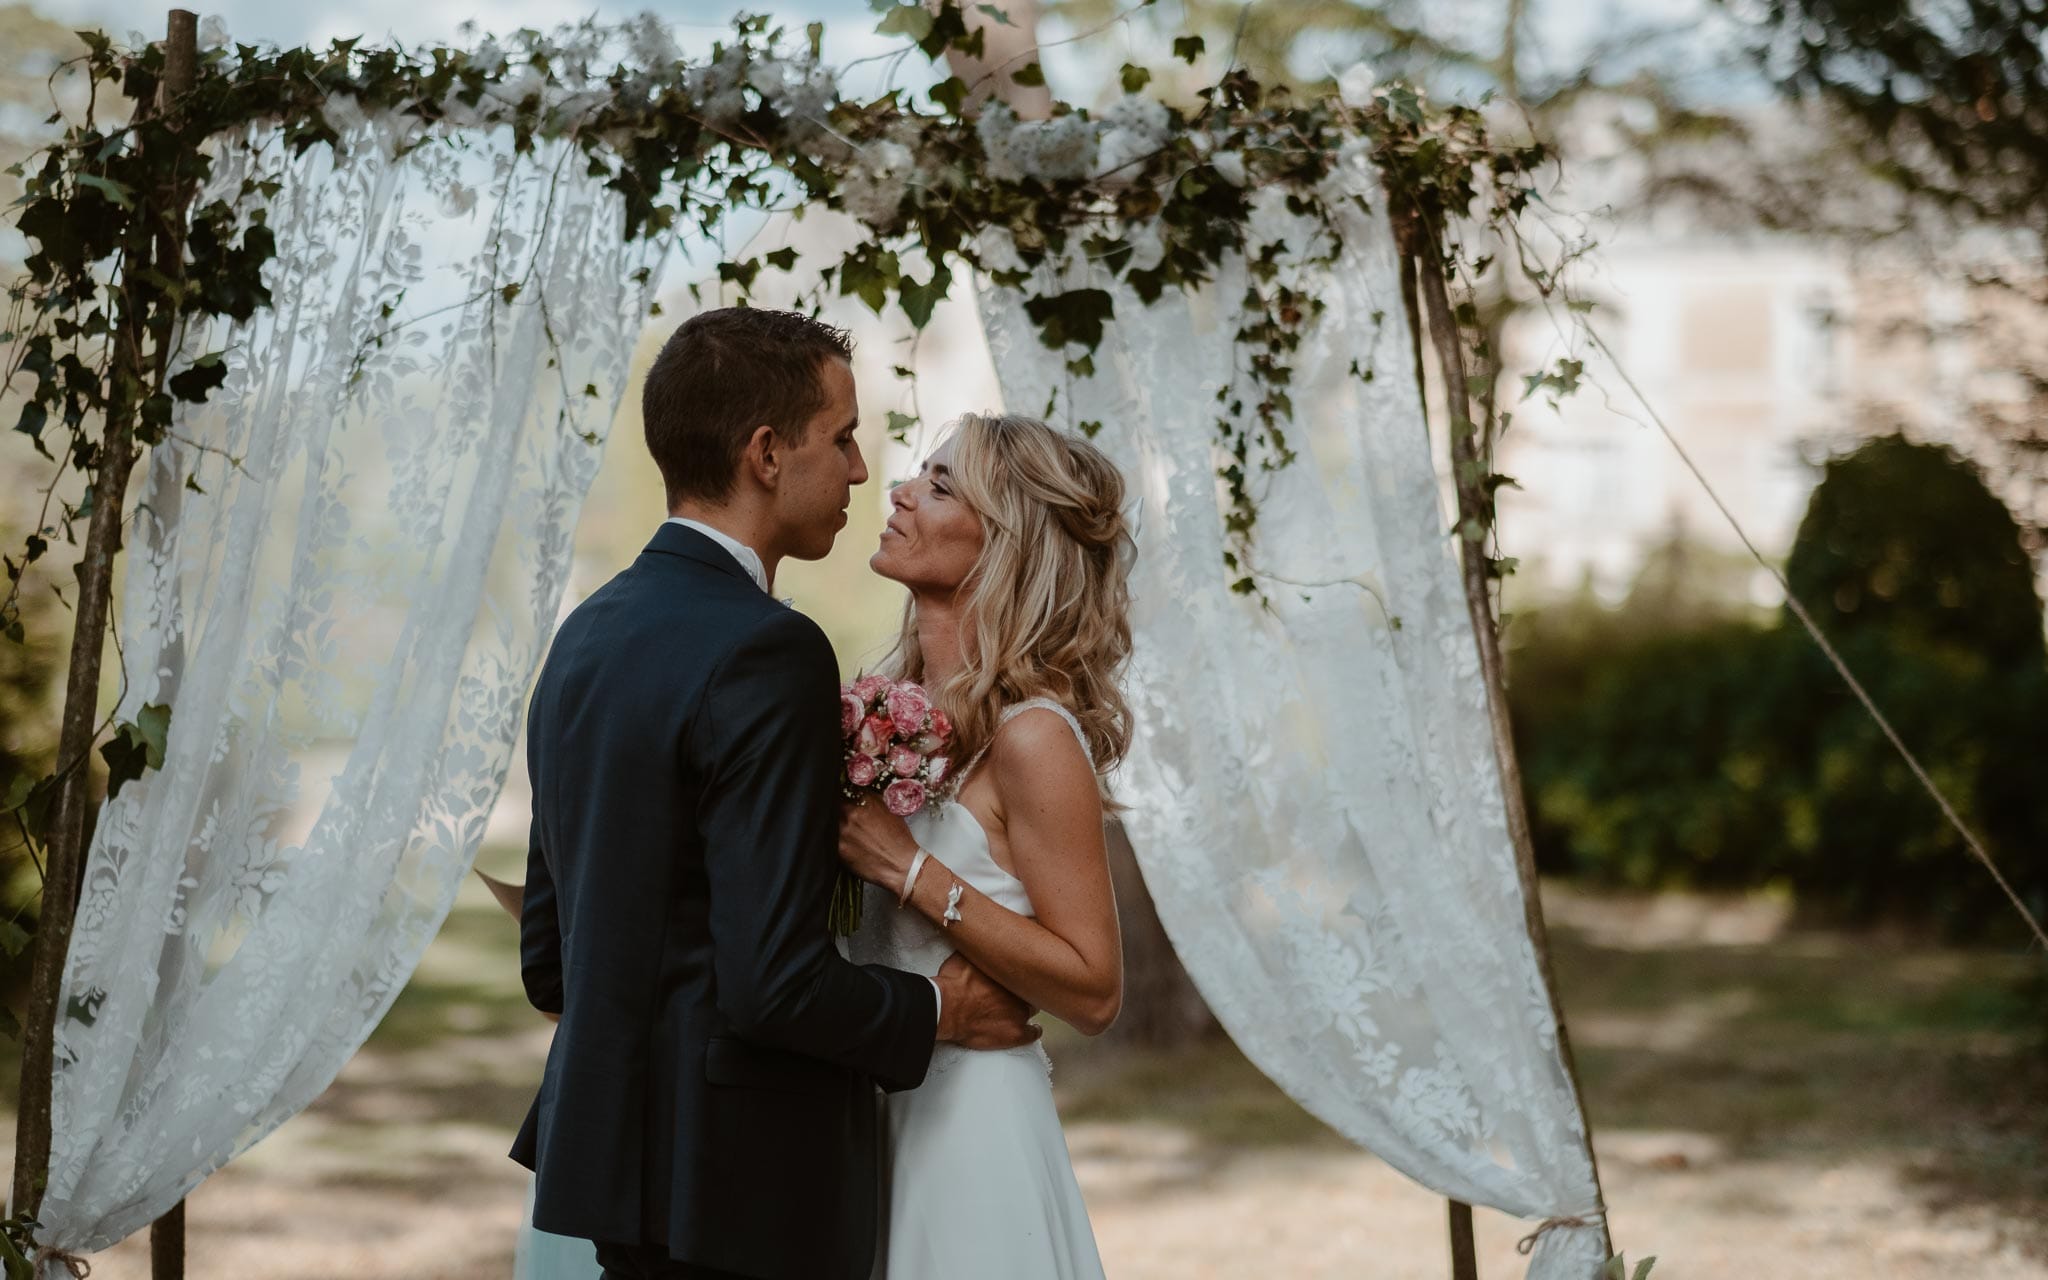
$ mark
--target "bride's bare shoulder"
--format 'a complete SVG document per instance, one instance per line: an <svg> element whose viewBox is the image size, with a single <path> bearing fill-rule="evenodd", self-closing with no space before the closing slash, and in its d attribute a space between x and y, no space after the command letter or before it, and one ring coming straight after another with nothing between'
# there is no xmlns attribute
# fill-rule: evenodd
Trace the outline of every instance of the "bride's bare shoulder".
<svg viewBox="0 0 2048 1280"><path fill-rule="evenodd" d="M989 751L989 765L1004 793L1046 794L1056 800L1067 792L1094 794L1098 785L1086 751L1067 717L1049 706L1028 707L1009 716L999 728Z"/></svg>

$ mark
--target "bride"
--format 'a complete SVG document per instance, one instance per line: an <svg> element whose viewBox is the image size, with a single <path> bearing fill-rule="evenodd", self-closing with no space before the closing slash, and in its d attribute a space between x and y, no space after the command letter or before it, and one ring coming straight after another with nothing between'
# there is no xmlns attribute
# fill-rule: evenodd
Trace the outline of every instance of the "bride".
<svg viewBox="0 0 2048 1280"><path fill-rule="evenodd" d="M892 511L870 567L910 589L902 632L885 674L922 683L955 724L957 769L947 797L904 820L873 804L848 807L842 825L841 860L871 886L852 958L931 974L956 951L1027 1002L1092 1035L1109 1027L1121 1006L1122 958L1104 839L1105 776L1129 747L1129 714L1115 680L1131 648L1127 579L1135 548L1122 516L1123 479L1092 444L1028 418L967 416L913 478L891 491ZM1054 1108L1043 1049L1035 1046L986 1053L940 1046L922 1087L886 1097L886 1201L875 1274L888 1280L1100 1278L1102 1269Z"/></svg>

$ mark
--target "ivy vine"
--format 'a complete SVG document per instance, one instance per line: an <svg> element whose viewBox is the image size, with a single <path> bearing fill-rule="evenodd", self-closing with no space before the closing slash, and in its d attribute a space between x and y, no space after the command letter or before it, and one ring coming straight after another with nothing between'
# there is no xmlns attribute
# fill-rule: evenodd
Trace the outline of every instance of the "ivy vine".
<svg viewBox="0 0 2048 1280"><path fill-rule="evenodd" d="M822 204L854 215L871 234L821 271L809 297L849 296L922 329L954 287L978 274L1023 292L1028 320L1073 376L1086 377L1118 305L1104 277L1145 303L1208 285L1240 255L1249 276L1235 337L1238 361L1218 395L1214 447L1228 506L1223 564L1236 591L1255 595L1260 477L1291 464L1291 363L1324 304L1289 275L1286 256L1255 234L1262 201L1321 224L1327 254L1341 243L1325 182L1341 158L1363 148L1382 172L1389 201L1436 226L1465 220L1507 228L1531 201L1549 153L1534 141L1494 145L1481 109L1428 103L1415 88L1389 83L1356 100L1291 94L1232 66L1185 109L1147 95L1149 71L1124 67L1121 98L1097 110L1059 102L1045 121L1020 121L999 103L971 113L971 85L944 73L933 87L850 102L820 60L821 26L790 33L763 17L741 17L707 60L685 61L653 21L486 39L475 48L380 49L347 39L321 49L227 46L203 51L195 89L151 110L166 68L160 47L127 50L90 31L79 67L92 91L82 119L17 169L26 191L12 216L32 248L0 329L5 388L21 405L14 425L52 465L35 529L6 554L0 633L23 644L22 592L55 540L72 541L90 503L61 497L65 475L97 476L114 423L147 448L176 430L179 404L201 403L227 378L235 352L216 352L173 370L182 335L271 306L264 270L277 249L264 212L279 182L252 176L234 197L191 208L220 151L261 134L290 154L339 144L349 121L382 116L400 123L398 147L420 146L468 130L508 130L518 156L545 140L567 140L620 197L627 238L717 237L736 213ZM981 55L981 36L958 1L879 0L881 30L943 67L949 52ZM116 786L159 760L170 709L152 707L103 746ZM717 262L713 275L742 299L798 261L787 248ZM32 844L53 777L0 779L0 805ZM1436 266L1454 283L1485 267L1442 240ZM1098 274L1085 288L1057 284L1077 254ZM1187 36L1173 52L1193 64L1203 43ZM1019 83L1043 83L1034 64L1007 69ZM891 414L900 436L915 420Z"/></svg>

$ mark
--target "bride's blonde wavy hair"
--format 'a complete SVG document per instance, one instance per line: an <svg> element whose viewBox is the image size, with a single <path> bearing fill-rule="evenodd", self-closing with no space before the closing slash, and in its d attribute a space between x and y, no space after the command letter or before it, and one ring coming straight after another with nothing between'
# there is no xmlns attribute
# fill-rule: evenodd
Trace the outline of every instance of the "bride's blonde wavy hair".
<svg viewBox="0 0 2048 1280"><path fill-rule="evenodd" d="M1129 576L1136 548L1123 513L1125 482L1113 463L1088 441L1025 416L968 414L957 420L951 469L954 492L981 521L984 548L962 585L962 666L929 691L956 725L955 764L962 768L991 742L1004 708L1034 697L1050 698L1074 713L1088 741L1099 779L1123 759L1131 740L1131 715L1118 681L1131 650ZM887 665L897 678L926 682L914 600L906 607L901 633Z"/></svg>

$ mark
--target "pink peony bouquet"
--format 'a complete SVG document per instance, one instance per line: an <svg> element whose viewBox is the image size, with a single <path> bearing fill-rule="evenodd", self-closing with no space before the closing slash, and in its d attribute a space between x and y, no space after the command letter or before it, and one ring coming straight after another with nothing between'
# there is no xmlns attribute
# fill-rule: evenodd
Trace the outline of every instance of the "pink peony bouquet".
<svg viewBox="0 0 2048 1280"><path fill-rule="evenodd" d="M949 774L952 727L945 711L934 706L926 691L914 683L870 674L841 687L841 724L845 750L842 792L849 801L878 795L889 812L905 818L919 811L934 797ZM849 934L858 928L862 890L859 880L843 870L833 898L832 923L835 933Z"/></svg>
<svg viewBox="0 0 2048 1280"><path fill-rule="evenodd" d="M946 713L933 705L927 693L914 682L895 682L873 674L841 687L841 723L846 752L843 789L848 800L879 794L890 813L904 818L919 811L948 775L952 728Z"/></svg>

